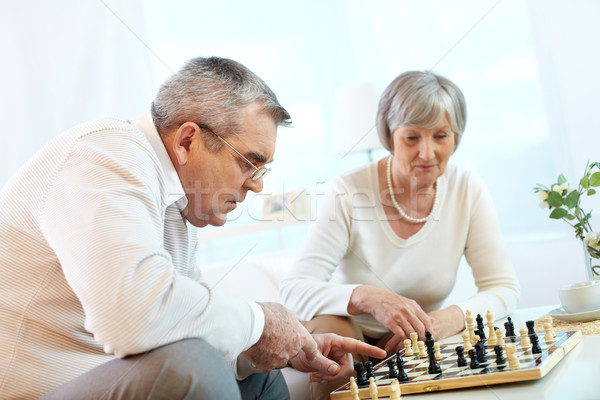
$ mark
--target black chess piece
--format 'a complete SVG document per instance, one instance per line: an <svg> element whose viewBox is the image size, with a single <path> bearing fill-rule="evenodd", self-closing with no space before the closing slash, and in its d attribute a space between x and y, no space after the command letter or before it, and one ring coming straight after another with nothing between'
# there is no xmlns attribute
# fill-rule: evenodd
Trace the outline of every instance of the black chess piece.
<svg viewBox="0 0 600 400"><path fill-rule="evenodd" d="M435 356L435 348L431 347L433 348L428 349L429 361L429 365L428 370L429 374L437 374L441 373L441 368Z"/></svg>
<svg viewBox="0 0 600 400"><path fill-rule="evenodd" d="M425 344L427 349L432 348L433 348L434 342L434 340L432 335L428 330L425 335L426 337L424 344Z"/></svg>
<svg viewBox="0 0 600 400"><path fill-rule="evenodd" d="M367 383L371 377L375 378L373 370L373 364L371 361L367 361L364 363L366 376Z"/></svg>
<svg viewBox="0 0 600 400"><path fill-rule="evenodd" d="M503 346L501 345L496 345L494 348L494 350L496 354L496 362L497 366L501 366L506 364L506 360L504 356L503 355Z"/></svg>
<svg viewBox="0 0 600 400"><path fill-rule="evenodd" d="M538 334L534 334L530 336L531 343L532 345L531 349L532 353L537 354L543 353L542 352L542 350L539 345L539 339L537 335Z"/></svg>
<svg viewBox="0 0 600 400"><path fill-rule="evenodd" d="M534 329L534 323L536 323L532 320L528 320L530 321L526 321L526 325L528 329L528 334L529 336L534 335L536 335L536 333Z"/></svg>
<svg viewBox="0 0 600 400"><path fill-rule="evenodd" d="M516 335L514 328L514 325L512 321L511 317L507 317L507 322L504 323L506 337L515 337Z"/></svg>
<svg viewBox="0 0 600 400"><path fill-rule="evenodd" d="M468 352L470 359L470 367L471 369L475 369L480 367L479 363L477 359L477 355L475 350L473 349L472 349L468 351Z"/></svg>
<svg viewBox="0 0 600 400"><path fill-rule="evenodd" d="M457 364L460 368L461 367L467 366L467 361L464 354L464 347L462 346L458 346L455 348L457 355Z"/></svg>
<svg viewBox="0 0 600 400"><path fill-rule="evenodd" d="M400 351L399 351L395 354L397 355L396 360L398 372L398 380L402 382L407 381L408 381L408 377L404 369L404 363Z"/></svg>
<svg viewBox="0 0 600 400"><path fill-rule="evenodd" d="M364 386L369 385L369 381L366 377L364 371L364 366L362 362L358 362L354 364L354 368L356 372L357 376L356 383L359 386Z"/></svg>
<svg viewBox="0 0 600 400"><path fill-rule="evenodd" d="M474 347L476 352L477 358L478 363L483 363L487 361L486 347L482 341L480 341L476 343Z"/></svg>
<svg viewBox="0 0 600 400"><path fill-rule="evenodd" d="M388 378L390 379L394 379L398 377L398 376L396 368L396 361L394 358L390 358L387 360L388 372Z"/></svg>
<svg viewBox="0 0 600 400"><path fill-rule="evenodd" d="M482 316L479 314L478 313L476 318L477 328L477 334L480 338L482 340L486 339L485 331L485 327L484 325Z"/></svg>

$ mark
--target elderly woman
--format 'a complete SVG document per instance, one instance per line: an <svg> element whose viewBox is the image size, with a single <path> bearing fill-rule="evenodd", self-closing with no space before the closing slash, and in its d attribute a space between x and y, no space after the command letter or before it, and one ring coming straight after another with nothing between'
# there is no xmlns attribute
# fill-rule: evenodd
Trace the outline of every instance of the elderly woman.
<svg viewBox="0 0 600 400"><path fill-rule="evenodd" d="M311 332L332 332L361 339L392 352L403 347L403 341L416 331L422 340L427 330L439 339L458 333L465 327L465 310L485 315L488 308L498 319L513 311L519 299L520 289L515 272L507 256L493 202L481 179L472 173L447 164L459 144L466 124L466 106L463 94L453 82L434 73L413 71L401 74L386 88L379 103L377 127L381 142L391 155L335 179L320 207L317 219L289 276L282 282L281 295L283 303L307 321ZM460 260L465 255L479 291L467 300L441 308L453 288ZM337 382L325 387L312 386L313 399L329 398L328 392L345 382Z"/></svg>

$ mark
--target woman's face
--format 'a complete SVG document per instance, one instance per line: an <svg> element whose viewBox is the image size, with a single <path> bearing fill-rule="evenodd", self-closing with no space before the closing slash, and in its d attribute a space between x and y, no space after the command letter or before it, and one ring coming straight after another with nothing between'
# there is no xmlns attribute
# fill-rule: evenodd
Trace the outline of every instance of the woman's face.
<svg viewBox="0 0 600 400"><path fill-rule="evenodd" d="M411 126L402 126L393 131L393 140L394 156L393 167L394 175L402 179L412 179L416 178L419 183L428 185L433 183L438 177L444 173L447 163L454 149L455 135L452 131L448 119L446 117L432 129L427 129Z"/></svg>

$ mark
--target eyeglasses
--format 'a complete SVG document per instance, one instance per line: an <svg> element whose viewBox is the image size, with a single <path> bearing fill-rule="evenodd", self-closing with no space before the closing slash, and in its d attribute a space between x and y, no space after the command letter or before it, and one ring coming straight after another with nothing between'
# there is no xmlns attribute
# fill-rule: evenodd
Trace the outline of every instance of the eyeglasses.
<svg viewBox="0 0 600 400"><path fill-rule="evenodd" d="M215 133L212 129L207 126L203 124L197 124L201 128L207 130L213 134L222 142L232 150L246 162L250 166L254 169L254 170L250 176L251 181L255 181L265 176L271 169L263 166L257 167L237 150L219 135Z"/></svg>

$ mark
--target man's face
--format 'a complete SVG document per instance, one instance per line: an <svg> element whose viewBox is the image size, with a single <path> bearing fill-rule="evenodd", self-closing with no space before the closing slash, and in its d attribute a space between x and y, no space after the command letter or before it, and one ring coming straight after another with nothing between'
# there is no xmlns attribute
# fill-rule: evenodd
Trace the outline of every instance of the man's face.
<svg viewBox="0 0 600 400"><path fill-rule="evenodd" d="M201 133L193 138L189 146L189 154L185 165L179 165L177 170L188 200L184 215L191 224L201 228L207 225L221 226L226 222L227 214L235 209L245 198L248 190L259 192L263 189L262 177L254 181L249 178L255 169L234 151L223 143L221 149L213 154L206 149ZM258 167L271 161L275 150L277 126L269 113L261 109L260 103L252 103L241 110L240 134L236 136L227 136L227 132L214 131L219 136L225 135L224 139L248 160Z"/></svg>

